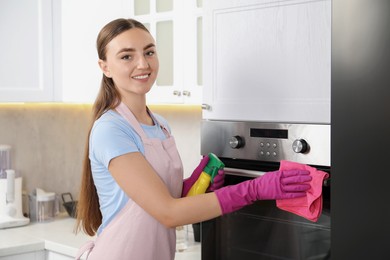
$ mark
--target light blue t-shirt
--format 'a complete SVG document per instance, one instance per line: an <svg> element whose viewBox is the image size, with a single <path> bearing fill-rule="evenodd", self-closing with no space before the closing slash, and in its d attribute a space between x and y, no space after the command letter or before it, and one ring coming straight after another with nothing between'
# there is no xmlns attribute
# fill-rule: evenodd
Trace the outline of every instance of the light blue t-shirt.
<svg viewBox="0 0 390 260"><path fill-rule="evenodd" d="M118 185L108 170L108 166L111 159L127 153L136 152L140 152L144 155L144 147L141 138L124 118L115 111L109 110L102 115L99 119L95 121L91 131L89 143L89 156L91 163L92 174L99 198L100 208L102 215L102 224L98 230L98 235L103 230L116 215L126 204L129 198L126 194ZM141 124L141 127L149 138L158 138L162 140L167 139L160 126L155 122L155 126L150 126ZM167 121L159 115L153 114L160 123L170 131Z"/></svg>

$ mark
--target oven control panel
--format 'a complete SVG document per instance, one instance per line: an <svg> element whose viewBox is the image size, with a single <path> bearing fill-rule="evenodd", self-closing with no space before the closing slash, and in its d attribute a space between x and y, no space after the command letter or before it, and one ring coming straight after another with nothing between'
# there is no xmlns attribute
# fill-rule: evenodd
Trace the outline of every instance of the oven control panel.
<svg viewBox="0 0 390 260"><path fill-rule="evenodd" d="M201 141L201 150L202 154L214 153L219 157L276 162L283 160L288 160L308 164L330 166L330 125L308 124L271 123L253 122L220 121L203 120L202 124Z"/></svg>

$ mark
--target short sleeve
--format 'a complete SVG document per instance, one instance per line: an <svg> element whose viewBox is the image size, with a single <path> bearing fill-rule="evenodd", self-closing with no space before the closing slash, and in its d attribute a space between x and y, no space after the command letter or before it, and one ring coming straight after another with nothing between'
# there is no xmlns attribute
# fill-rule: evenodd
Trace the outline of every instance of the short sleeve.
<svg viewBox="0 0 390 260"><path fill-rule="evenodd" d="M109 162L114 158L121 155L128 153L140 151L140 145L139 147L140 138L124 120L120 120L120 118L112 118L108 119L104 118L103 119L96 121L92 129L90 137L90 158L92 162L94 160L99 162L108 168Z"/></svg>

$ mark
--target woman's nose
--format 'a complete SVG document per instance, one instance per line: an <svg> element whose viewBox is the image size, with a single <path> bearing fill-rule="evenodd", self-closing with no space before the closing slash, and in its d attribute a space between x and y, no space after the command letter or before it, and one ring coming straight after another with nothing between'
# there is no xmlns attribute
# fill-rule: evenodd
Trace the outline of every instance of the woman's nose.
<svg viewBox="0 0 390 260"><path fill-rule="evenodd" d="M149 68L149 64L145 57L144 56L140 56L137 61L137 67L141 69Z"/></svg>

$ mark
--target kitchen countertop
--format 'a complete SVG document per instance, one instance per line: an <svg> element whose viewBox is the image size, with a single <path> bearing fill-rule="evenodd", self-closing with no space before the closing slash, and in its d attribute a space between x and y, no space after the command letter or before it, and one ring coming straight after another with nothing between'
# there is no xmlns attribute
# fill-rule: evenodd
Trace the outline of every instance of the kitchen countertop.
<svg viewBox="0 0 390 260"><path fill-rule="evenodd" d="M75 256L79 248L86 242L95 239L81 232L76 235L73 231L75 224L75 219L69 217L65 214L58 215L54 221L43 223L31 223L25 226L5 229L0 229L0 257L9 255L26 253L43 250L48 250L57 253L73 257ZM175 260L200 260L200 243L194 242L190 239L188 248L182 252L177 252L176 255Z"/></svg>
<svg viewBox="0 0 390 260"><path fill-rule="evenodd" d="M64 214L60 214L53 221L41 223L31 223L25 226L4 229L0 230L0 256L25 253L42 250L48 250L74 257L77 252L79 247L93 238L83 233L76 234L72 233L75 225L75 219L71 218Z"/></svg>

